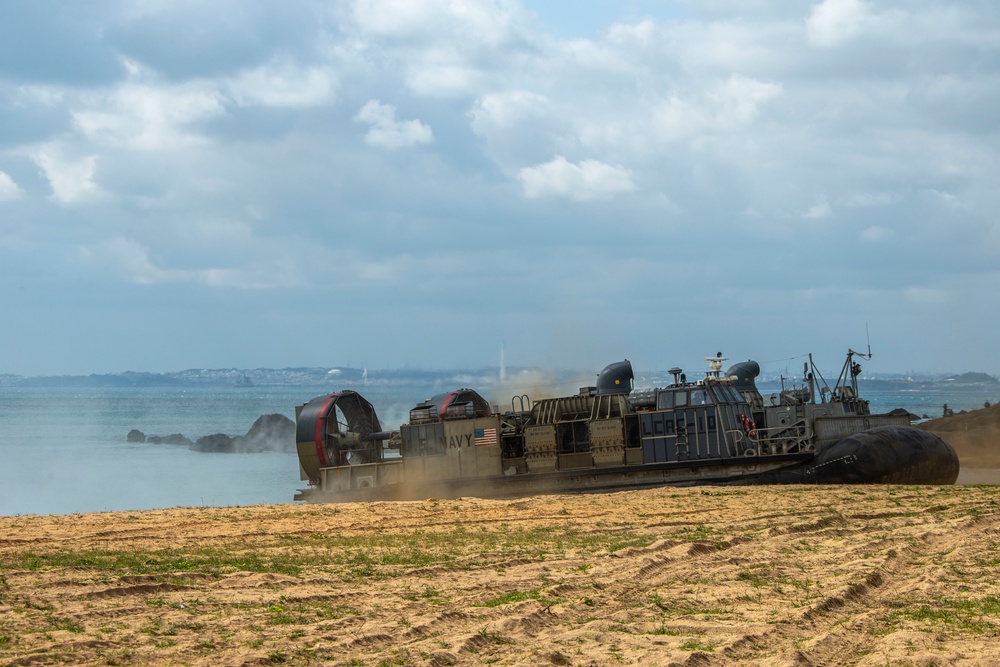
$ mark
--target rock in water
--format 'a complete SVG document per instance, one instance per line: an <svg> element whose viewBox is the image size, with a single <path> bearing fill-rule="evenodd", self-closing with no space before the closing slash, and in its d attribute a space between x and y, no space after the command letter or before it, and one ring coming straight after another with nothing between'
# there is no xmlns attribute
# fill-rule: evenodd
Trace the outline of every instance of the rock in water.
<svg viewBox="0 0 1000 667"><path fill-rule="evenodd" d="M221 433L205 436L198 438L190 448L195 451L208 452L231 453L235 451L234 439L231 436Z"/></svg>
<svg viewBox="0 0 1000 667"><path fill-rule="evenodd" d="M190 446L193 444L191 440L182 434L178 433L176 433L166 436L148 436L145 442L152 444L186 445Z"/></svg>
<svg viewBox="0 0 1000 667"><path fill-rule="evenodd" d="M186 445L193 451L227 453L243 452L248 453L271 451L295 451L295 422L280 414L268 414L259 417L244 436L231 436L221 433L204 436L193 442L184 435L177 433L166 436L146 435L138 429L132 429L127 436L128 442L145 442L151 444L173 444Z"/></svg>
<svg viewBox="0 0 1000 667"><path fill-rule="evenodd" d="M238 444L239 451L253 452L260 451L295 451L295 423L284 415L278 414L267 414L258 418Z"/></svg>

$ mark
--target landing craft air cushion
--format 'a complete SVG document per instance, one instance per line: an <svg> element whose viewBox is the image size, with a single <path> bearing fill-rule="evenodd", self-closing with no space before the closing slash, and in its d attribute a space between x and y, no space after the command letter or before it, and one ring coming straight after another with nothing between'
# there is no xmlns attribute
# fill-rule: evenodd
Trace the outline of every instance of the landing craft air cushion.
<svg viewBox="0 0 1000 667"><path fill-rule="evenodd" d="M383 431L373 406L357 392L347 390L316 398L297 408L297 446L302 478L310 483L295 499L314 501L337 501L471 496L488 497L560 492L594 491L669 485L803 483L861 483L954 484L960 468L956 452L936 435L911 427L907 415L872 415L867 401L858 397L857 378L861 370L851 350L834 388L830 389L810 360L804 370L805 384L764 397L755 386L760 366L754 361L739 362L722 374L723 355L706 358L711 368L704 378L690 383L680 368L670 369L674 381L665 387L634 391L634 374L628 359L603 368L594 386L582 387L577 395L533 401L526 395L513 397L510 411L498 412L476 391L465 388L438 395L416 405L398 431Z"/></svg>

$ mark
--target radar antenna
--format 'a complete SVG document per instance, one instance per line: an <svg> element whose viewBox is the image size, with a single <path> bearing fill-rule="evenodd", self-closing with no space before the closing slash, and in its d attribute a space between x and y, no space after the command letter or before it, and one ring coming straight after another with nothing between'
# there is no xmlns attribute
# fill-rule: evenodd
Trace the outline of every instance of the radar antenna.
<svg viewBox="0 0 1000 667"><path fill-rule="evenodd" d="M705 357L704 360L709 362L710 370L706 373L706 377L710 377L719 378L721 371L723 362L729 359L723 356L719 351L715 357Z"/></svg>
<svg viewBox="0 0 1000 667"><path fill-rule="evenodd" d="M858 378L862 371L862 367L860 363L854 360L854 357L867 360L873 358L869 341L867 354L859 352L849 348L844 365L841 370L834 388L834 396L845 398L857 398L858 394Z"/></svg>

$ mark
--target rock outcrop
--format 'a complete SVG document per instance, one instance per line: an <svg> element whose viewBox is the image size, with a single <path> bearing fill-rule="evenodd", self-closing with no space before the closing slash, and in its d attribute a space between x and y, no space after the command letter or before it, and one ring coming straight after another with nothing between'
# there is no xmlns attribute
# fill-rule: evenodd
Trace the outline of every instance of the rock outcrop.
<svg viewBox="0 0 1000 667"><path fill-rule="evenodd" d="M178 433L174 433L166 436L148 436L145 441L150 444L184 445L189 446L193 444L191 440L182 434Z"/></svg>
<svg viewBox="0 0 1000 667"><path fill-rule="evenodd" d="M191 450L213 453L252 453L272 451L295 451L295 423L284 415L277 414L260 415L244 436L231 436L219 433L199 437L194 441L179 433L163 436L147 436L139 429L132 429L125 438L129 442L144 442L152 444L168 444L187 445Z"/></svg>
<svg viewBox="0 0 1000 667"><path fill-rule="evenodd" d="M257 419L242 439L240 443L240 451L295 451L295 423L284 415L278 414L263 415Z"/></svg>

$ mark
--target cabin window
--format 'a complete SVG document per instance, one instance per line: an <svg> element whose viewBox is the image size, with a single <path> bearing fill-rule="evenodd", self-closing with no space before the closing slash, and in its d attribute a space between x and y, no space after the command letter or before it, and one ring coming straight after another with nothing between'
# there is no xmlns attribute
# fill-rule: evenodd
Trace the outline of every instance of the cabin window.
<svg viewBox="0 0 1000 667"><path fill-rule="evenodd" d="M711 403L707 390L702 389L691 390L691 396L690 405L706 405Z"/></svg>
<svg viewBox="0 0 1000 667"><path fill-rule="evenodd" d="M659 392L657 399L657 410L663 410L672 409L674 406L674 394L671 392Z"/></svg>
<svg viewBox="0 0 1000 667"><path fill-rule="evenodd" d="M718 403L727 403L732 401L732 397L728 390L729 388L725 386L716 385L713 388L714 395Z"/></svg>
<svg viewBox="0 0 1000 667"><path fill-rule="evenodd" d="M681 407L688 405L688 395L686 391L679 391L674 393L675 399L675 407Z"/></svg>

